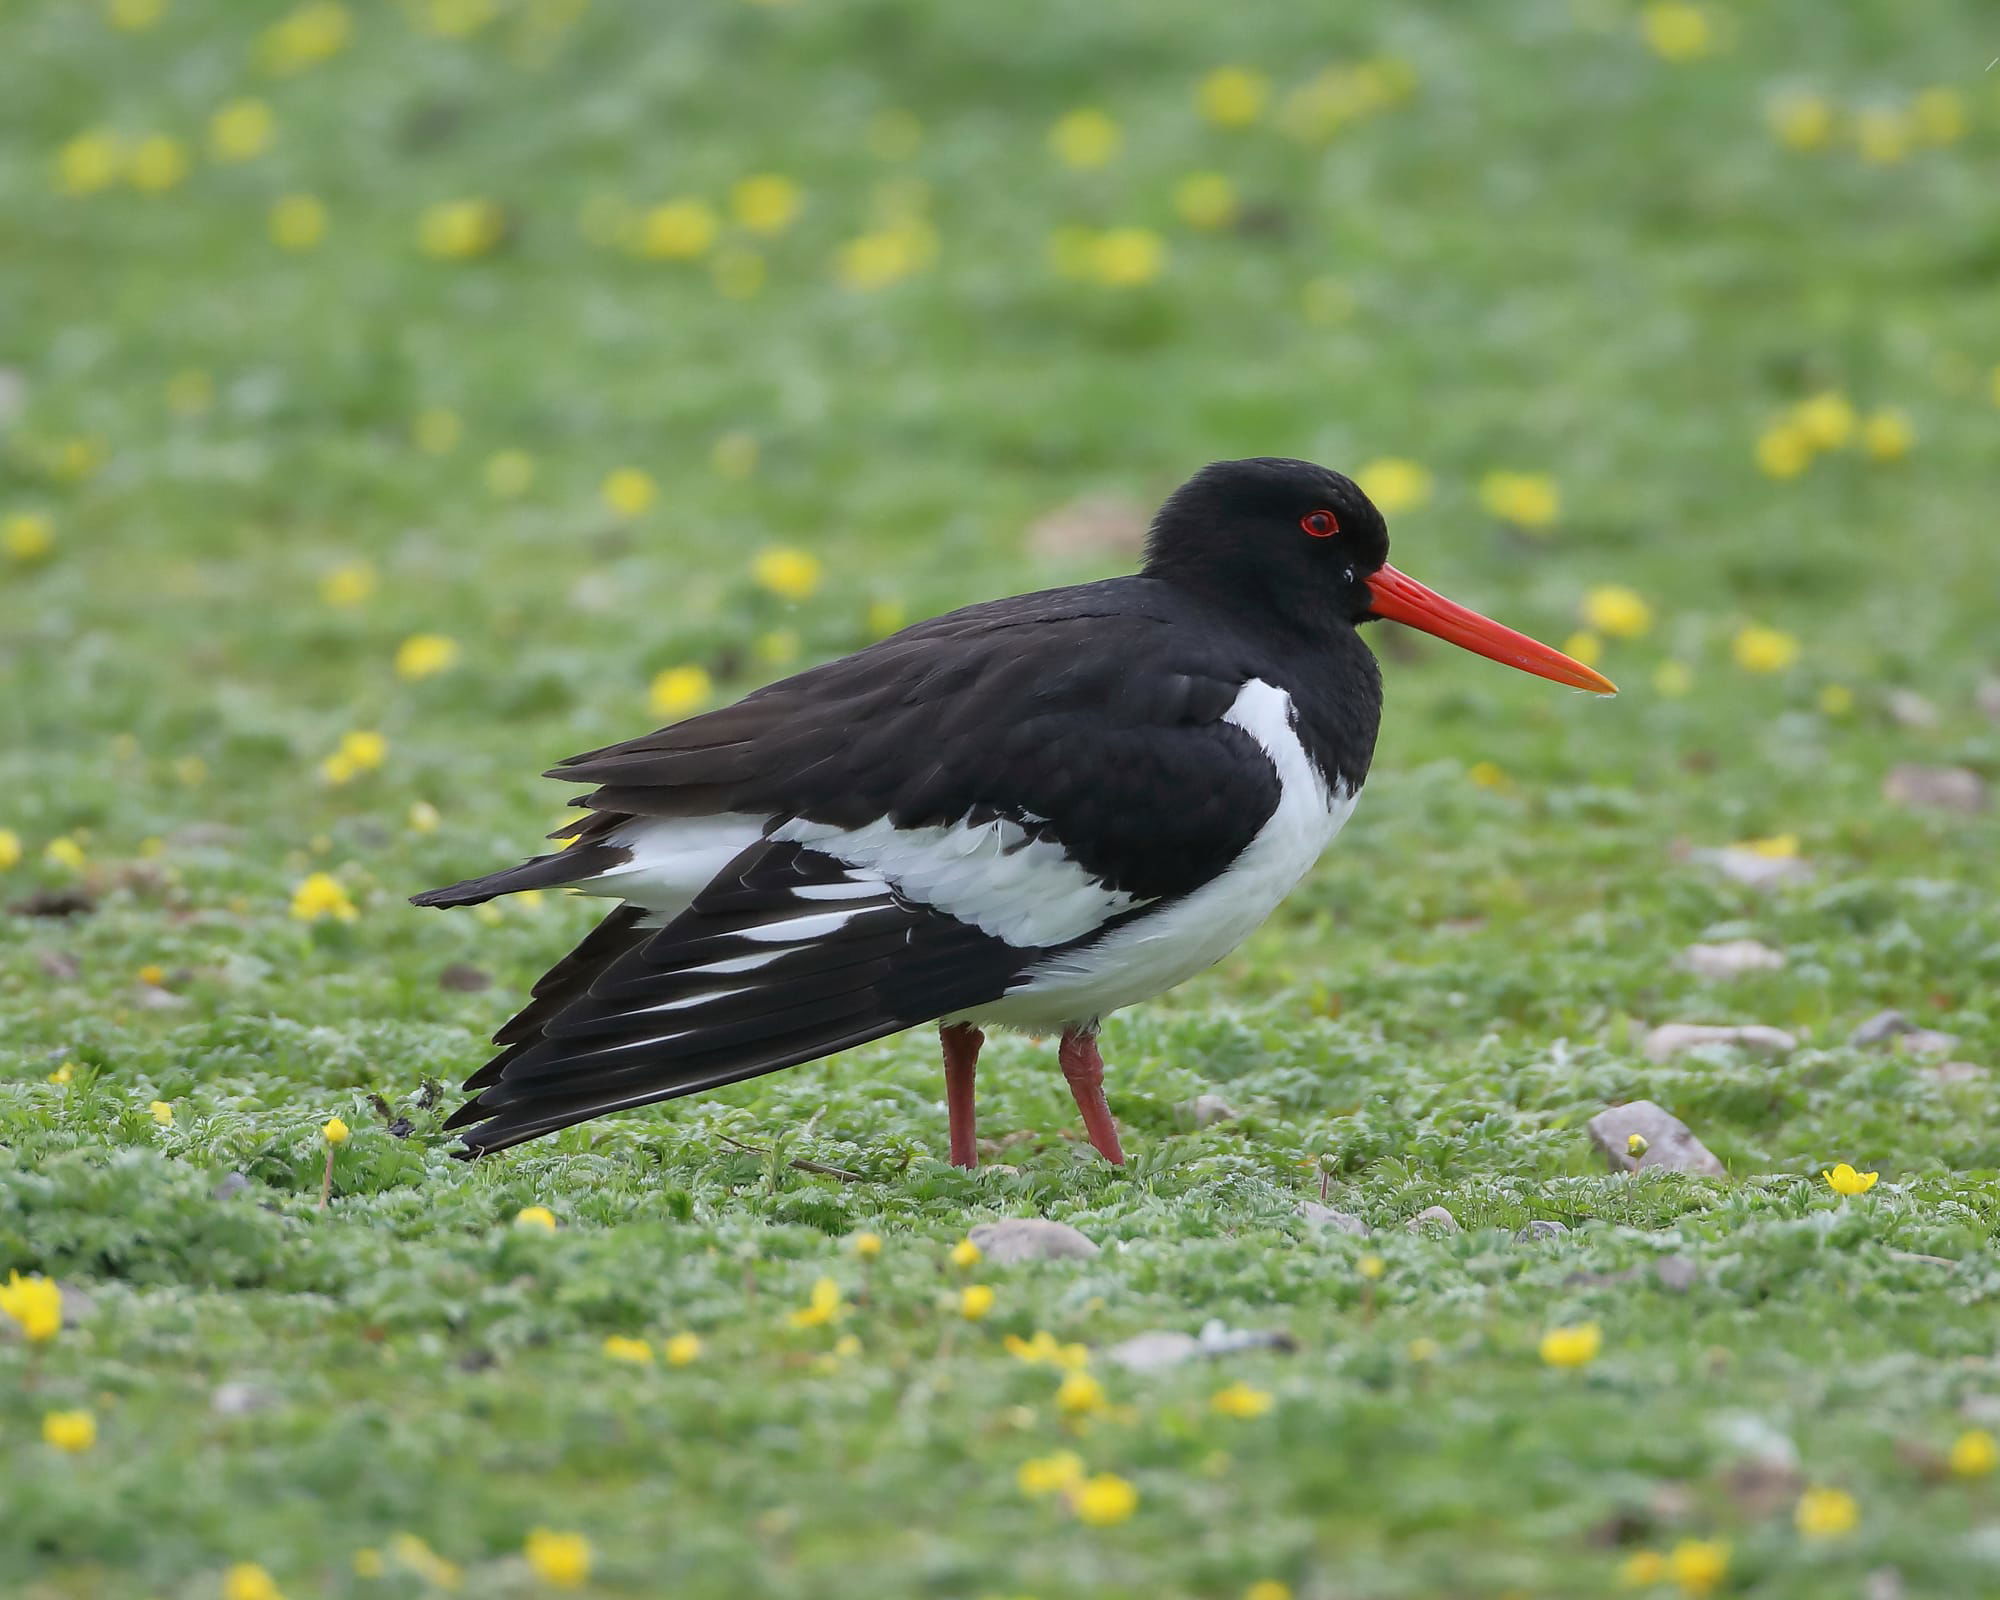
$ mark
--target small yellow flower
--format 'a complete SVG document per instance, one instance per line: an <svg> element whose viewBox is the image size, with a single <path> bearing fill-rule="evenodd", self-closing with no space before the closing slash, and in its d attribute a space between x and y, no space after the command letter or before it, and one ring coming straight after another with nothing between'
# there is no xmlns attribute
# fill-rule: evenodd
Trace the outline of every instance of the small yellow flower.
<svg viewBox="0 0 2000 1600"><path fill-rule="evenodd" d="M489 199L471 198L433 204L420 215L417 231L417 245L423 254L437 260L466 260L489 254L502 240L506 231L506 217L501 207Z"/></svg>
<svg viewBox="0 0 2000 1600"><path fill-rule="evenodd" d="M1836 1488L1809 1488L1801 1496L1795 1508L1794 1521L1799 1533L1809 1539L1834 1538L1851 1532L1859 1523L1859 1505L1851 1494Z"/></svg>
<svg viewBox="0 0 2000 1600"><path fill-rule="evenodd" d="M1800 476L1811 463L1814 448L1811 439L1796 423L1787 421L1774 424L1763 431L1756 441L1754 456L1759 469L1767 476L1775 480L1784 481Z"/></svg>
<svg viewBox="0 0 2000 1600"><path fill-rule="evenodd" d="M1278 1580L1264 1579L1251 1583L1244 1592L1242 1600L1293 1600L1293 1592L1290 1586Z"/></svg>
<svg viewBox="0 0 2000 1600"><path fill-rule="evenodd" d="M537 1577L554 1587L570 1589L580 1588L588 1581L592 1567L593 1553L590 1541L580 1533L555 1531L537 1527L530 1532L525 1542L524 1553L529 1565Z"/></svg>
<svg viewBox="0 0 2000 1600"><path fill-rule="evenodd" d="M351 1134L350 1126L338 1115L326 1121L321 1130L325 1143L330 1146L338 1146L349 1141Z"/></svg>
<svg viewBox="0 0 2000 1600"><path fill-rule="evenodd" d="M345 47L352 32L352 19L345 7L334 0L309 0L266 29L258 40L258 55L265 69L277 75L290 75L329 59Z"/></svg>
<svg viewBox="0 0 2000 1600"><path fill-rule="evenodd" d="M1907 156L1914 131L1912 124L1897 109L1877 106L1865 109L1856 116L1854 126L1857 146L1864 161L1875 166L1897 165Z"/></svg>
<svg viewBox="0 0 2000 1600"><path fill-rule="evenodd" d="M44 848L44 857L51 864L72 872L81 872L87 865L86 853L80 843L72 837L64 835L51 840Z"/></svg>
<svg viewBox="0 0 2000 1600"><path fill-rule="evenodd" d="M1063 1415L1072 1417L1088 1416L1104 1409L1107 1404L1107 1398L1101 1383L1086 1372L1073 1371L1066 1374L1059 1385L1055 1398L1056 1409Z"/></svg>
<svg viewBox="0 0 2000 1600"><path fill-rule="evenodd" d="M1356 1270L1363 1279L1371 1282L1380 1280L1386 1273L1387 1265L1382 1256L1368 1252L1357 1259Z"/></svg>
<svg viewBox="0 0 2000 1600"><path fill-rule="evenodd" d="M1568 636L1562 648L1564 653L1586 666L1594 666L1601 660L1604 652L1602 640L1595 633L1580 630Z"/></svg>
<svg viewBox="0 0 2000 1600"><path fill-rule="evenodd" d="M516 1228L537 1229L551 1233L557 1230L557 1219L549 1208L539 1205L533 1205L520 1209L513 1220Z"/></svg>
<svg viewBox="0 0 2000 1600"><path fill-rule="evenodd" d="M862 293L887 288L920 270L935 253L935 237L930 227L919 219L909 218L895 226L858 236L842 245L835 261L836 275L845 287Z"/></svg>
<svg viewBox="0 0 2000 1600"><path fill-rule="evenodd" d="M355 730L343 735L336 751L321 764L321 774L331 785L343 784L362 774L377 770L384 764L388 747L386 740L378 731Z"/></svg>
<svg viewBox="0 0 2000 1600"><path fill-rule="evenodd" d="M1140 287L1157 279L1165 269L1167 258L1165 243L1158 234L1137 226L1108 229L1094 238L1089 251L1090 275L1102 286L1118 288Z"/></svg>
<svg viewBox="0 0 2000 1600"><path fill-rule="evenodd" d="M706 704L713 695L712 679L706 669L698 665L686 664L663 670L654 677L648 691L649 705L654 714L664 718L682 717Z"/></svg>
<svg viewBox="0 0 2000 1600"><path fill-rule="evenodd" d="M719 223L714 211L704 200L681 199L652 207L639 217L634 238L634 251L642 257L654 260L694 260L707 253L719 233Z"/></svg>
<svg viewBox="0 0 2000 1600"><path fill-rule="evenodd" d="M1135 1512L1139 1501L1137 1490L1130 1482L1113 1474L1100 1473L1076 1485L1070 1492L1070 1502L1078 1520L1090 1526L1109 1526L1124 1522Z"/></svg>
<svg viewBox="0 0 2000 1600"><path fill-rule="evenodd" d="M1239 66L1226 66L1214 70L1203 79L1197 90L1197 107L1204 119L1220 127L1243 127L1254 123L1262 114L1268 102L1270 89L1269 80L1256 70Z"/></svg>
<svg viewBox="0 0 2000 1600"><path fill-rule="evenodd" d="M883 1246L883 1242L880 1236L873 1232L862 1232L851 1236L850 1245L855 1255L862 1260L874 1260L880 1256Z"/></svg>
<svg viewBox="0 0 2000 1600"><path fill-rule="evenodd" d="M605 1338L602 1347L605 1356L616 1361L637 1365L651 1365L654 1359L654 1351L650 1342L642 1338L612 1335Z"/></svg>
<svg viewBox="0 0 2000 1600"><path fill-rule="evenodd" d="M681 1332L670 1337L663 1343L662 1352L669 1365L679 1367L691 1364L701 1356L703 1349L702 1340L693 1332Z"/></svg>
<svg viewBox="0 0 2000 1600"><path fill-rule="evenodd" d="M497 499L518 499L532 486L536 472L536 462L529 453L517 449L503 449L489 456L483 466L482 477L487 491Z"/></svg>
<svg viewBox="0 0 2000 1600"><path fill-rule="evenodd" d="M1817 698L1817 705L1822 714L1831 717L1845 717L1853 711L1855 704L1855 697L1852 689L1842 684L1827 684L1820 689Z"/></svg>
<svg viewBox="0 0 2000 1600"><path fill-rule="evenodd" d="M1668 1558L1661 1553L1651 1550L1637 1550L1627 1556L1618 1566L1618 1581L1621 1587L1632 1588L1652 1587L1666 1580L1668 1576Z"/></svg>
<svg viewBox="0 0 2000 1600"><path fill-rule="evenodd" d="M1800 839L1796 833L1785 833L1776 835L1747 839L1740 842L1734 847L1767 859L1777 860L1796 859L1800 852Z"/></svg>
<svg viewBox="0 0 2000 1600"><path fill-rule="evenodd" d="M411 431L413 443L426 454L438 455L448 454L458 446L463 434L463 422L455 412L445 408L432 407L420 412L413 422Z"/></svg>
<svg viewBox="0 0 2000 1600"><path fill-rule="evenodd" d="M123 143L114 132L98 128L73 137L59 149L56 160L56 185L64 193L81 196L99 192L114 183L124 169L127 157Z"/></svg>
<svg viewBox="0 0 2000 1600"><path fill-rule="evenodd" d="M280 248L294 252L302 252L315 248L325 237L328 226L328 212L323 202L311 194L294 193L283 196L270 208L267 225L270 238Z"/></svg>
<svg viewBox="0 0 2000 1600"><path fill-rule="evenodd" d="M1830 1169L1823 1169L1823 1175L1833 1192L1844 1197L1858 1196L1871 1190L1880 1179L1877 1171L1859 1172L1850 1163L1840 1162Z"/></svg>
<svg viewBox="0 0 2000 1600"><path fill-rule="evenodd" d="M1704 8L1681 0L1656 0L1642 9L1640 21L1642 35L1649 48L1662 59L1677 64L1695 60L1709 54L1714 45L1714 31Z"/></svg>
<svg viewBox="0 0 2000 1600"><path fill-rule="evenodd" d="M47 1075L46 1081L53 1085L66 1085L73 1080L77 1064L72 1061L63 1061L56 1070Z"/></svg>
<svg viewBox="0 0 2000 1600"><path fill-rule="evenodd" d="M47 469L60 481L72 483L84 481L94 474L103 463L106 449L100 439L88 437L72 437L57 442L47 453Z"/></svg>
<svg viewBox="0 0 2000 1600"><path fill-rule="evenodd" d="M174 1108L163 1100L154 1100L147 1104L146 1111L162 1128L171 1128L174 1124Z"/></svg>
<svg viewBox="0 0 2000 1600"><path fill-rule="evenodd" d="M1602 1330L1596 1321L1576 1325L1551 1328L1542 1337L1538 1351L1544 1363L1558 1368L1574 1368L1588 1365L1598 1357L1602 1346Z"/></svg>
<svg viewBox="0 0 2000 1600"><path fill-rule="evenodd" d="M10 829L0 827L0 871L11 869L19 863L23 856L23 847L18 834Z"/></svg>
<svg viewBox="0 0 2000 1600"><path fill-rule="evenodd" d="M600 488L600 495L607 508L620 517L629 519L641 516L655 503L658 491L655 479L643 469L628 466L615 469L606 476Z"/></svg>
<svg viewBox="0 0 2000 1600"><path fill-rule="evenodd" d="M750 232L772 236L785 230L796 218L801 208L803 195L799 185L790 178L775 174L757 174L739 181L731 190L731 211L736 222Z"/></svg>
<svg viewBox="0 0 2000 1600"><path fill-rule="evenodd" d="M1627 1135L1626 1150L1628 1155L1636 1159L1644 1156L1650 1148L1650 1144L1644 1135L1635 1131Z"/></svg>
<svg viewBox="0 0 2000 1600"><path fill-rule="evenodd" d="M1933 145L1948 145L1964 137L1968 127L1968 117L1964 97L1954 88L1938 86L1920 91L1911 102L1910 121L1916 135L1922 142Z"/></svg>
<svg viewBox="0 0 2000 1600"><path fill-rule="evenodd" d="M1726 1542L1715 1540L1681 1540L1667 1556L1668 1574L1689 1597L1699 1600L1712 1592L1727 1574L1731 1549Z"/></svg>
<svg viewBox="0 0 2000 1600"><path fill-rule="evenodd" d="M230 1567L225 1574L223 1586L223 1600L285 1600L282 1592L266 1569L256 1563L238 1563Z"/></svg>
<svg viewBox="0 0 2000 1600"><path fill-rule="evenodd" d="M315 872L302 881L295 890L290 907L290 915L301 922L315 922L327 917L346 922L354 921L359 914L342 884L329 873Z"/></svg>
<svg viewBox="0 0 2000 1600"><path fill-rule="evenodd" d="M0 1312L15 1322L29 1343L44 1343L54 1339L62 1327L62 1292L56 1281L40 1275L23 1278L18 1271L10 1271L7 1282L0 1286Z"/></svg>
<svg viewBox="0 0 2000 1600"><path fill-rule="evenodd" d="M1228 227L1236 221L1240 208L1235 186L1225 175L1212 173L1195 173L1185 178L1174 188L1175 211L1189 226L1205 230L1214 230Z"/></svg>
<svg viewBox="0 0 2000 1600"><path fill-rule="evenodd" d="M1367 462L1355 475L1356 483L1381 512L1389 516L1420 507L1430 500L1433 489L1433 479L1429 471L1417 462L1402 458L1386 457Z"/></svg>
<svg viewBox="0 0 2000 1600"><path fill-rule="evenodd" d="M1990 1432L1982 1429L1974 1429L1960 1433L1952 1444L1948 1458L1951 1471L1960 1477L1978 1477L1991 1474L2000 1463L2000 1444Z"/></svg>
<svg viewBox="0 0 2000 1600"><path fill-rule="evenodd" d="M1442 1348L1438 1341L1429 1337L1419 1337L1410 1341L1405 1352L1407 1358L1414 1363L1423 1364L1435 1361L1442 1355Z"/></svg>
<svg viewBox="0 0 2000 1600"><path fill-rule="evenodd" d="M1884 463L1899 461L1908 454L1915 440L1914 430L1906 414L1894 409L1883 408L1870 414L1861 425L1861 443L1863 451L1871 460Z"/></svg>
<svg viewBox="0 0 2000 1600"><path fill-rule="evenodd" d="M967 1285L961 1290L958 1307L960 1316L969 1321L977 1321L988 1315L995 1304L996 1293L989 1285Z"/></svg>
<svg viewBox="0 0 2000 1600"><path fill-rule="evenodd" d="M1653 675L1653 685L1657 694L1664 698L1682 698L1691 692L1694 682L1692 670L1684 663L1677 660L1668 660L1658 666Z"/></svg>
<svg viewBox="0 0 2000 1600"><path fill-rule="evenodd" d="M1739 630L1732 643L1732 654L1737 665L1746 671L1761 674L1772 674L1785 671L1795 664L1800 653L1800 645L1796 637L1784 631L1760 625L1749 625Z"/></svg>
<svg viewBox="0 0 2000 1600"><path fill-rule="evenodd" d="M50 554L54 546L54 524L47 515L37 512L15 512L0 520L0 546L11 560L23 563L38 561Z"/></svg>
<svg viewBox="0 0 2000 1600"><path fill-rule="evenodd" d="M215 160L231 163L250 160L260 155L270 146L275 130L275 118L269 105L261 99L241 98L224 104L211 117L208 129L209 148Z"/></svg>
<svg viewBox="0 0 2000 1600"><path fill-rule="evenodd" d="M414 833L424 834L435 832L442 819L436 807L428 801L419 800L412 803L407 814L407 824Z"/></svg>
<svg viewBox="0 0 2000 1600"><path fill-rule="evenodd" d="M143 31L155 25L165 14L167 7L166 0L111 0L108 10L113 27L126 31Z"/></svg>
<svg viewBox="0 0 2000 1600"><path fill-rule="evenodd" d="M379 581L373 567L364 562L353 562L334 569L323 578L320 586L322 599L329 605L345 609L357 608L375 593Z"/></svg>
<svg viewBox="0 0 2000 1600"><path fill-rule="evenodd" d="M983 1252L979 1246L967 1236L956 1243L949 1252L948 1258L953 1265L963 1269L968 1269L978 1264L983 1258Z"/></svg>
<svg viewBox="0 0 2000 1600"><path fill-rule="evenodd" d="M1270 1392L1253 1387L1239 1381L1216 1392L1211 1398L1210 1408L1225 1416L1241 1420L1249 1420L1265 1415L1273 1408L1274 1398Z"/></svg>
<svg viewBox="0 0 2000 1600"><path fill-rule="evenodd" d="M360 1547L354 1553L351 1563L355 1575L366 1580L375 1580L384 1577L387 1571L387 1563L380 1549L373 1547Z"/></svg>
<svg viewBox="0 0 2000 1600"><path fill-rule="evenodd" d="M42 1419L42 1439L51 1447L69 1453L79 1453L89 1450L96 1442L96 1426L93 1414L86 1409L47 1412Z"/></svg>
<svg viewBox="0 0 2000 1600"><path fill-rule="evenodd" d="M1064 114L1051 128L1048 138L1049 149L1062 164L1080 170L1102 168L1116 157L1122 145L1122 131L1114 119L1099 108L1081 108Z"/></svg>
<svg viewBox="0 0 2000 1600"><path fill-rule="evenodd" d="M1560 493L1554 477L1544 474L1494 470L1483 477L1479 489L1480 502L1490 514L1523 530L1536 531L1552 526L1560 514Z"/></svg>
<svg viewBox="0 0 2000 1600"><path fill-rule="evenodd" d="M789 1324L797 1329L825 1325L837 1319L842 1314L842 1297L838 1284L830 1278L821 1277L812 1285L807 1306L789 1312Z"/></svg>
<svg viewBox="0 0 2000 1600"><path fill-rule="evenodd" d="M1585 596L1582 608L1583 618L1592 629L1615 638L1628 639L1641 637L1651 629L1653 622L1652 608L1636 590L1622 585L1609 584L1592 587Z"/></svg>
<svg viewBox="0 0 2000 1600"><path fill-rule="evenodd" d="M1016 1474L1017 1485L1023 1494L1031 1498L1040 1498L1073 1490L1083 1482L1085 1475L1084 1463L1074 1452L1058 1451L1048 1456L1032 1458L1022 1463Z"/></svg>
<svg viewBox="0 0 2000 1600"><path fill-rule="evenodd" d="M155 134L142 139L134 146L126 174L133 187L143 192L158 193L173 189L185 180L190 164L186 147L178 140L165 134Z"/></svg>
<svg viewBox="0 0 2000 1600"><path fill-rule="evenodd" d="M460 645L450 637L433 633L418 633L408 637L399 645L394 658L394 669L398 676L408 681L418 681L450 670L460 660Z"/></svg>
<svg viewBox="0 0 2000 1600"><path fill-rule="evenodd" d="M1794 422L1815 450L1841 449L1851 441L1857 425L1857 414L1851 400L1841 392L1830 390L1817 393L1798 405L1793 412Z"/></svg>
<svg viewBox="0 0 2000 1600"><path fill-rule="evenodd" d="M772 547L758 553L751 568L758 584L780 598L794 602L804 601L815 592L821 580L822 566L818 558L808 552L792 547Z"/></svg>
<svg viewBox="0 0 2000 1600"><path fill-rule="evenodd" d="M1767 113L1769 125L1775 137L1787 148L1800 151L1822 149L1830 142L1835 122L1833 108L1822 96L1810 93L1794 93L1779 97L1772 102Z"/></svg>

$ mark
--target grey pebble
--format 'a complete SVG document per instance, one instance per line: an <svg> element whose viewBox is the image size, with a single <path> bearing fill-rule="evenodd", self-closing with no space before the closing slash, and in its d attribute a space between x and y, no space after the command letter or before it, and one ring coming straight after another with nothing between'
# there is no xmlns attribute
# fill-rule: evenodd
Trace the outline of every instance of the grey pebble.
<svg viewBox="0 0 2000 1600"><path fill-rule="evenodd" d="M977 1225L968 1232L971 1240L990 1262L1000 1265L1039 1260L1088 1259L1098 1256L1100 1248L1077 1229L1059 1222L1035 1218L1010 1218Z"/></svg>

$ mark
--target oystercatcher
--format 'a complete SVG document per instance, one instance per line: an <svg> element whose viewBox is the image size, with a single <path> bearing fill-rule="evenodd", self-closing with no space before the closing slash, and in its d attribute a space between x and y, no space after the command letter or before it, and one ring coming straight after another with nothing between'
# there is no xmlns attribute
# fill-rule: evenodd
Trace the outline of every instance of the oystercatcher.
<svg viewBox="0 0 2000 1600"><path fill-rule="evenodd" d="M1387 617L1555 682L1607 694L1615 688L1592 669L1439 596L1388 565L1385 520L1351 479L1303 460L1251 459L1212 463L1175 491L1156 515L1140 574L969 606L654 733L572 758L547 775L595 785L555 854L413 897L418 906L465 906L518 890L565 886L623 902L534 986L530 1002L494 1036L500 1051L463 1086L476 1094L451 1117L469 1159L605 1114L739 1082L935 1020L941 1028L951 1161L975 1167L973 1077L985 1026L1051 1035L1092 1145L1113 1164L1123 1160L1095 1038L1103 1016L1168 989L1218 961L1257 927L1304 875L1353 810L1370 766L1380 710L1380 673L1357 628Z"/></svg>

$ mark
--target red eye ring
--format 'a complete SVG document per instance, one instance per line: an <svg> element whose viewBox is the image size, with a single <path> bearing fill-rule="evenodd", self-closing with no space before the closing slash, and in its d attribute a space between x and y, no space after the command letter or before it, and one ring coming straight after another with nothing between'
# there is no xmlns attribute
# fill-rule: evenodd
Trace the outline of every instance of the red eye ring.
<svg viewBox="0 0 2000 1600"><path fill-rule="evenodd" d="M1339 524L1334 514L1326 510L1318 510L1307 515L1301 519L1300 526L1308 536L1316 538L1327 538L1339 533Z"/></svg>

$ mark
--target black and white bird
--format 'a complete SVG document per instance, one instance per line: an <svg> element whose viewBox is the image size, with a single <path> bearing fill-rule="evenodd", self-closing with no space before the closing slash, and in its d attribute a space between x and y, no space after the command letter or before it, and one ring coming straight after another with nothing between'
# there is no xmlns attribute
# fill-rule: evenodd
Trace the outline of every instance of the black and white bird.
<svg viewBox="0 0 2000 1600"><path fill-rule="evenodd" d="M690 1094L793 1066L929 1021L941 1025L951 1161L975 1166L973 1072L987 1026L1059 1036L1058 1056L1093 1146L1113 1164L1124 1160L1095 1042L1101 1018L1181 983L1237 947L1304 876L1353 810L1369 770L1381 703L1380 673L1357 628L1391 618L1558 683L1607 694L1614 686L1585 665L1440 597L1389 566L1385 520L1351 479L1303 460L1253 459L1212 463L1175 491L1156 515L1140 574L969 606L654 733L569 759L548 775L594 786L558 852L415 897L418 906L464 906L520 890L565 886L622 902L534 986L530 1002L494 1036L500 1051L464 1085L476 1094L449 1119L475 1157L602 1115Z"/></svg>

